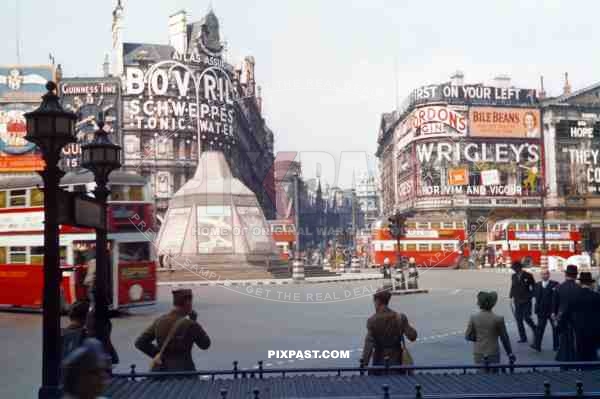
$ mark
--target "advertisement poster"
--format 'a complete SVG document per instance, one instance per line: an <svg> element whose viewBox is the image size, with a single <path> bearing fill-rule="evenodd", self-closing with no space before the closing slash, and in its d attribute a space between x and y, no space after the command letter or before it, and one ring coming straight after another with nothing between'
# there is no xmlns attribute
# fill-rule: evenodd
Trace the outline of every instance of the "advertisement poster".
<svg viewBox="0 0 600 399"><path fill-rule="evenodd" d="M513 138L541 138L540 117L540 113L539 109L517 108L486 107L472 107L469 112L469 129L471 137L490 137Z"/></svg>
<svg viewBox="0 0 600 399"><path fill-rule="evenodd" d="M496 185L500 184L500 179L498 170L494 169L492 170L485 170L481 171L481 180L483 185L485 186Z"/></svg>
<svg viewBox="0 0 600 399"><path fill-rule="evenodd" d="M54 79L54 68L50 66L0 66L0 173L29 172L42 170L44 165L41 155L33 144L25 140L26 128L25 113L30 112L37 108L41 102L41 98L47 91L45 86L48 81Z"/></svg>
<svg viewBox="0 0 600 399"><path fill-rule="evenodd" d="M458 185L460 186L468 184L468 169L466 168L452 168L454 169L449 169L448 174L448 183L451 185Z"/></svg>
<svg viewBox="0 0 600 399"><path fill-rule="evenodd" d="M94 134L98 129L99 117L104 120L104 130L108 133L111 140L116 143L120 142L118 135L118 119L120 104L120 80L113 78L65 78L60 82L58 87L63 108L76 114L78 118L75 128L77 142L64 147L62 153L62 170L71 170L80 168L81 145L93 140Z"/></svg>

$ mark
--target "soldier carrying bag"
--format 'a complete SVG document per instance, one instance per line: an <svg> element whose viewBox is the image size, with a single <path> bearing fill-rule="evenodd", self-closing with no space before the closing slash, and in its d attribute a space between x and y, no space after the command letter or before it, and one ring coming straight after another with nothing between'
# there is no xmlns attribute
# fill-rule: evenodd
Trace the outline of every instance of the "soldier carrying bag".
<svg viewBox="0 0 600 399"><path fill-rule="evenodd" d="M180 326L186 321L186 317L182 317L176 321L169 331L169 332L159 351L152 359L150 363L150 370L155 371L159 369L163 364L162 357L164 351L168 345L175 335Z"/></svg>

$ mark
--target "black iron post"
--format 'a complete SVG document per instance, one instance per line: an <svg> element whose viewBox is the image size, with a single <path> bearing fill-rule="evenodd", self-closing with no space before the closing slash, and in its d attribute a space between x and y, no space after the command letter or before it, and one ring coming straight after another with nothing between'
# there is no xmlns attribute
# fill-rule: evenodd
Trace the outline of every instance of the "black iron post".
<svg viewBox="0 0 600 399"><path fill-rule="evenodd" d="M96 229L96 270L94 306L94 336L104 344L108 354L110 338L109 303L110 287L110 277L111 265L108 252L106 217L107 200L110 193L108 182L110 173L121 166L121 147L111 142L104 128L103 115L99 116L98 129L92 142L82 146L82 167L88 169L93 172L96 185L94 192L95 198L101 206L103 214L104 226Z"/></svg>
<svg viewBox="0 0 600 399"><path fill-rule="evenodd" d="M299 173L295 171L294 176L294 196L295 218L296 231L295 248L296 246L294 255L297 260L300 260L300 242L301 244L300 237L301 232L300 223L300 213L299 190Z"/></svg>
<svg viewBox="0 0 600 399"><path fill-rule="evenodd" d="M60 376L61 357L62 353L60 325L60 283L61 279L59 247L58 203L57 194L59 190L59 182L64 173L58 167L61 150L68 143L75 142L74 129L74 124L77 118L75 114L63 110L55 93L57 85L53 82L48 82L46 86L48 92L42 97L43 101L39 108L25 115L27 123L27 133L25 139L37 145L45 162L45 168L39 172L43 180L44 188L44 244L45 248L44 261L43 318L42 357L42 385L38 392L38 398L43 399L57 399L61 397Z"/></svg>

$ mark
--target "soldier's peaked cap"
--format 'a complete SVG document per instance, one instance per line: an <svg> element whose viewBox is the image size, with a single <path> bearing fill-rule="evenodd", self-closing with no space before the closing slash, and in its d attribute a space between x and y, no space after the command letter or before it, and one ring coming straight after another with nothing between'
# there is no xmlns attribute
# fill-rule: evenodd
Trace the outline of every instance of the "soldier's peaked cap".
<svg viewBox="0 0 600 399"><path fill-rule="evenodd" d="M172 293L174 299L177 298L192 297L192 290L190 289L176 289L178 290L173 290Z"/></svg>

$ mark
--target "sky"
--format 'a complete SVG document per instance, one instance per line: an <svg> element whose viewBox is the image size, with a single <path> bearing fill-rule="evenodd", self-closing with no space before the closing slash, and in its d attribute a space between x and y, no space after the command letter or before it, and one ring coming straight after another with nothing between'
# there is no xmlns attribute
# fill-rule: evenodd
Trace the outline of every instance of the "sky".
<svg viewBox="0 0 600 399"><path fill-rule="evenodd" d="M543 75L548 95L559 95L564 83L564 73L568 72L571 85L576 90L600 81L600 58L595 39L600 37L599 3L590 1L528 0L469 1L337 0L123 0L125 11L124 41L168 44L168 16L181 9L187 10L189 22L201 19L211 6L220 20L221 38L228 42L228 60L236 65L247 55L255 56L257 81L263 91L263 115L275 135L275 150L299 152L305 178L312 178L320 169L322 178L332 185L350 186L354 175L375 167L378 129L381 113L390 111L419 85L445 82L454 71L462 70L466 83L488 83L498 74L509 74L515 87L539 88L539 77ZM46 64L50 52L62 66L65 76L100 76L104 54L111 51L111 12L117 0L3 0L0 15L0 34L3 38L0 64Z"/></svg>

